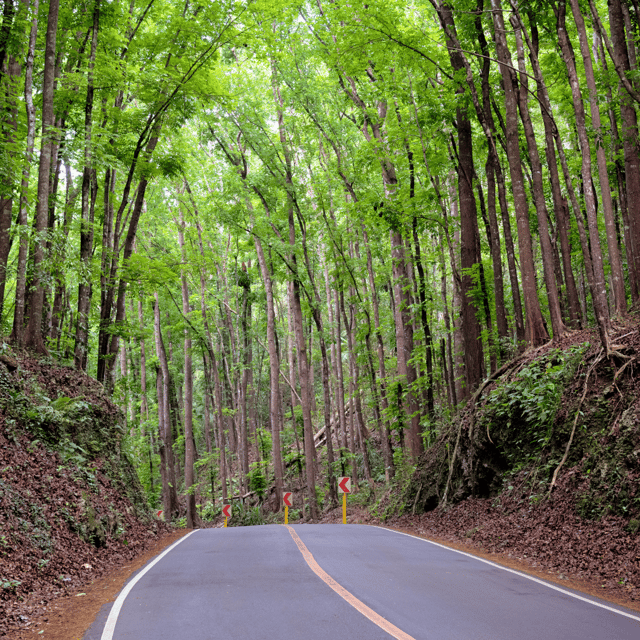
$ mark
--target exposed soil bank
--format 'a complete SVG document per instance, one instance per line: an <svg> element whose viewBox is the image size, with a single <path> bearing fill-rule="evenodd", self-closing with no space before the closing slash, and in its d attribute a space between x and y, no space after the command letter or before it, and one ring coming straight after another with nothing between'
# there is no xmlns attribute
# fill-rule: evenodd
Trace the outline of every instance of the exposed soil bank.
<svg viewBox="0 0 640 640"><path fill-rule="evenodd" d="M18 631L34 627L34 621L47 612L52 601L79 593L87 585L138 557L156 544L169 529L150 512L132 464L121 448L122 414L106 395L100 385L83 373L25 353L0 356L0 637L17 637Z"/></svg>
<svg viewBox="0 0 640 640"><path fill-rule="evenodd" d="M101 577L69 591L68 595L55 599L39 610L27 624L25 628L12 630L6 637L16 640L29 640L33 638L45 638L49 640L81 640L85 632L92 623L103 605L113 602L129 578L171 544L186 534L186 530L182 529L165 533L134 558L122 565L109 571Z"/></svg>

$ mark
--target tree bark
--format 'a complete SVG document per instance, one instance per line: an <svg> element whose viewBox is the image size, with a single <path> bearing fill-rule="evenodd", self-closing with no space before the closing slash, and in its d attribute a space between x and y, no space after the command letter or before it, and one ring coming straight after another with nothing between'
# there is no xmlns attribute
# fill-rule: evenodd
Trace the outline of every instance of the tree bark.
<svg viewBox="0 0 640 640"><path fill-rule="evenodd" d="M272 281L261 242L257 235L254 235L254 243L265 289L267 312L267 345L269 354L270 370L270 397L269 410L272 439L272 451L274 463L274 475L276 511L280 511L282 504L283 480L283 469L282 452L280 438L280 422L279 415L281 402L279 384L279 377L280 366L276 340L276 323Z"/></svg>
<svg viewBox="0 0 640 640"><path fill-rule="evenodd" d="M173 445L173 437L171 421L170 398L170 381L167 357L162 336L160 322L159 297L156 291L154 310L154 331L156 347L156 353L159 362L161 375L158 385L158 403L159 423L160 449L163 490L162 498L166 521L170 522L178 513L178 501L176 488Z"/></svg>
<svg viewBox="0 0 640 640"><path fill-rule="evenodd" d="M503 82L505 105L506 146L511 180L512 191L518 229L518 239L521 275L525 303L526 331L526 339L533 346L537 346L548 340L548 335L541 312L537 292L531 234L528 213L528 207L519 144L518 117L518 81L507 44L501 4L500 0L491 0L492 13L496 43L496 53Z"/></svg>
<svg viewBox="0 0 640 640"><path fill-rule="evenodd" d="M296 247L291 156L284 123L284 106L278 83L276 65L272 61L272 85L274 100L276 105L278 126L280 141L284 156L285 172L284 179L287 198L288 219L291 269L292 285L290 289L290 302L293 313L293 318L300 375L299 374L302 404L304 431L305 465L309 514L311 521L317 520L319 515L316 488L316 456L311 413L311 391L309 387L309 368L306 343L303 326L303 318L300 294L300 276L298 270Z"/></svg>
<svg viewBox="0 0 640 640"><path fill-rule="evenodd" d="M476 204L473 185L473 179L475 172L473 161L473 146L471 126L466 107L461 105L456 107L456 121L458 157L457 167L460 222L460 256L461 286L460 297L462 324L462 335L464 335L464 365L465 385L460 399L469 395L480 383L483 377L483 352L480 326L472 296L475 285L472 274L481 260L479 253L479 235ZM446 33L446 42L450 61L455 73L466 69L461 51L454 41L455 27L452 8L448 5L441 3L438 7L439 18ZM464 94L464 88L460 85L455 92Z"/></svg>
<svg viewBox="0 0 640 640"><path fill-rule="evenodd" d="M94 1L91 47L87 73L87 89L85 107L84 167L82 181L82 202L80 236L80 257L81 269L78 293L77 325L74 354L74 364L78 369L86 370L88 350L88 326L92 287L90 262L92 253L94 232L93 228L94 208L91 196L92 175L93 171L92 152L92 117L94 97L94 71L98 37L100 13L100 0Z"/></svg>
<svg viewBox="0 0 640 640"><path fill-rule="evenodd" d="M51 155L55 139L53 102L56 61L56 46L59 8L59 0L50 0L45 47L45 60L42 90L42 123L41 146L38 175L38 184L36 208L34 224L33 276L29 296L29 320L24 341L26 346L41 354L46 354L47 350L44 341L42 322L45 291L42 278L45 258L45 240L43 236L47 228L48 218L49 192L51 165Z"/></svg>
<svg viewBox="0 0 640 640"><path fill-rule="evenodd" d="M12 335L13 339L18 346L22 346L24 337L25 301L26 295L27 263L29 247L28 212L29 205L28 196L29 183L35 140L35 124L36 118L33 97L33 71L38 22L39 0L34 0L32 21L25 67L25 104L27 120L27 129L25 162L23 166L20 195L20 208L18 217L19 239L19 245L13 327Z"/></svg>
<svg viewBox="0 0 640 640"><path fill-rule="evenodd" d="M607 241L613 286L612 291L616 315L626 315L627 307L624 278L622 270L622 264L618 247L606 156L603 141L603 136L597 90L590 49L584 19L581 13L578 0L570 0L571 7L578 33L580 49L585 71L586 81L589 93L591 120L591 124L595 133L596 155ZM621 113L623 108L621 104Z"/></svg>
<svg viewBox="0 0 640 640"><path fill-rule="evenodd" d="M634 101L627 91L620 91L620 112L622 124L622 136L624 155L626 186L626 199L628 210L632 243L627 246L627 252L631 254L636 276L640 277L640 149L637 116L634 105ZM620 0L608 0L611 37L617 64L628 74L631 69L624 29L624 22Z"/></svg>
<svg viewBox="0 0 640 640"><path fill-rule="evenodd" d="M556 7L557 29L559 43L567 71L572 94L576 121L576 126L580 147L582 163L581 168L584 200L587 216L590 246L585 246L585 240L581 238L584 254L590 254L592 270L591 274L587 265L587 276L589 280L594 308L601 341L606 351L610 350L611 346L610 337L610 318L607 304L604 272L602 256L598 232L596 203L591 176L591 154L587 131L586 119L575 62L574 52L566 30L565 22L566 12L566 0L559 0Z"/></svg>
<svg viewBox="0 0 640 640"><path fill-rule="evenodd" d="M184 468L185 478L186 508L187 529L195 528L197 515L196 510L196 497L193 489L194 481L194 463L195 459L193 425L193 375L192 352L192 341L189 328L185 326L184 351L184 422L185 444L185 464ZM185 318L189 317L190 311L189 296L186 272L184 266L181 273L182 313ZM186 266L188 264L186 255L184 234L185 226L183 211L180 207L180 218L177 222L179 244L182 256L182 264Z"/></svg>
<svg viewBox="0 0 640 640"><path fill-rule="evenodd" d="M543 270L553 334L553 339L558 340L564 332L565 328L563 322L554 270L554 254L549 230L548 219L543 180L542 166L528 105L528 75L526 69L524 55L524 49L519 21L513 16L512 26L514 27L518 61L520 86L517 91L518 105L523 126L531 165L533 189L532 194L537 215L539 236L542 252Z"/></svg>

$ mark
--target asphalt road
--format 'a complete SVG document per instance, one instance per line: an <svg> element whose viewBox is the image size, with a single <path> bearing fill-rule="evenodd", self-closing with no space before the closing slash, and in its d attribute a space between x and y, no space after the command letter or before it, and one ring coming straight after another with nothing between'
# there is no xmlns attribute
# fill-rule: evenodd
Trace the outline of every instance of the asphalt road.
<svg viewBox="0 0 640 640"><path fill-rule="evenodd" d="M575 593L571 594L475 558L412 537L379 528L356 525L295 525L298 544L286 526L273 525L256 527L198 530L178 543L145 572L145 568L124 588L130 592L113 606L108 623L98 621L84 639L119 640L250 640L297 639L308 640L387 639L394 636L367 617L380 616L398 630L394 637L442 640L638 640L640 636L640 615ZM311 553L320 569L320 578L302 555Z"/></svg>

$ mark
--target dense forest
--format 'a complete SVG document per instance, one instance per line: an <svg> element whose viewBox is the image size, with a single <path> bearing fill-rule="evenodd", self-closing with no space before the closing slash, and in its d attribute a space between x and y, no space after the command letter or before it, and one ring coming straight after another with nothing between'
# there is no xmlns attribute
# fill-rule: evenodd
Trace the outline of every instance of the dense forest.
<svg viewBox="0 0 640 640"><path fill-rule="evenodd" d="M582 328L596 327L605 357L627 359L613 339L615 325L640 298L640 145L638 137L640 8L635 0L490 0L351 2L104 0L71 1L1 0L0 47L0 330L5 344L50 356L95 376L126 414L124 445L134 460L149 499L170 518L185 516L188 527L227 500L253 495L278 511L286 482L304 491L305 516L316 520L323 506L337 505L336 476L350 475L355 485L371 487L408 472L453 414L493 374L516 355Z"/></svg>

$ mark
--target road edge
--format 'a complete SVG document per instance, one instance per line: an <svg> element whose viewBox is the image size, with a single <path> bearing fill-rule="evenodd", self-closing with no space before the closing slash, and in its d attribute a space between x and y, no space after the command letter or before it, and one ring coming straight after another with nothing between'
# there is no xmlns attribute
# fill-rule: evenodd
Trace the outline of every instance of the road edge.
<svg viewBox="0 0 640 640"><path fill-rule="evenodd" d="M183 536L166 549L153 560L143 567L125 586L119 594L110 611L101 636L101 640L113 640L113 635L119 614L126 597L140 579L165 556L177 546L198 530L195 529Z"/></svg>
<svg viewBox="0 0 640 640"><path fill-rule="evenodd" d="M482 557L469 552L460 550L442 543L434 541L424 537L398 530L393 528L380 525L369 524L369 526L392 532L419 540L468 557L508 572L522 577L574 598L623 616L640 623L640 616L627 612L604 603L597 600L593 597L587 597L566 589L557 585L552 582L533 576L521 571L507 567L499 563Z"/></svg>

